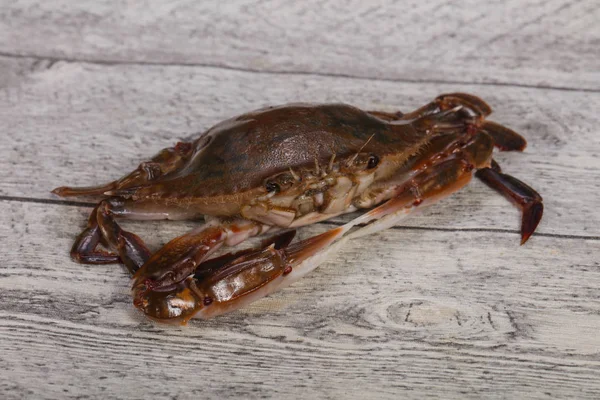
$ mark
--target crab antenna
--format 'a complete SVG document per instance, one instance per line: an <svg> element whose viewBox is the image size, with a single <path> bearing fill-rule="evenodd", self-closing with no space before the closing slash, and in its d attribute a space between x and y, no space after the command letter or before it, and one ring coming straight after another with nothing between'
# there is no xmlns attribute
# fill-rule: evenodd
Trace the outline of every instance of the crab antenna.
<svg viewBox="0 0 600 400"><path fill-rule="evenodd" d="M320 170L317 157L316 156L314 160L315 162L315 174L316 176L320 175Z"/></svg>
<svg viewBox="0 0 600 400"><path fill-rule="evenodd" d="M295 173L291 167L289 169L290 173L296 181L300 181L301 180L300 176Z"/></svg>
<svg viewBox="0 0 600 400"><path fill-rule="evenodd" d="M371 140L374 136L374 134L372 134L356 153L348 160L346 165L349 167L351 164L356 158L364 148Z"/></svg>
<svg viewBox="0 0 600 400"><path fill-rule="evenodd" d="M333 153L328 166L328 171L331 172L333 171L333 165L337 154Z"/></svg>

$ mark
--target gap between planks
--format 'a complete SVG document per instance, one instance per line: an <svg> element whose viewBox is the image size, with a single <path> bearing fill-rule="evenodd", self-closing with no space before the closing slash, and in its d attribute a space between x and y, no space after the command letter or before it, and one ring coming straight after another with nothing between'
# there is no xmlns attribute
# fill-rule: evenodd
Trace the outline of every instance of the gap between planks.
<svg viewBox="0 0 600 400"><path fill-rule="evenodd" d="M522 84L514 82L474 82L455 80L445 80L397 78L381 78L340 73L334 73L303 71L256 69L245 67L237 67L224 64L184 62L138 61L108 60L100 60L88 58L54 57L49 57L30 54L18 54L3 52L0 51L0 57L16 59L30 59L40 61L50 61L46 69L51 69L54 64L58 62L88 64L106 66L120 65L143 66L188 67L213 68L234 71L261 74L290 75L297 76L311 76L354 79L377 82L412 83L461 85L511 87L544 90L595 93L600 93L600 89L592 89L545 85L536 85Z"/></svg>
<svg viewBox="0 0 600 400"><path fill-rule="evenodd" d="M519 230L484 228L451 228L429 227L395 225L388 229L407 230L434 231L443 232L479 232L502 233L507 233L516 235L520 235ZM91 208L95 207L98 203L72 201L66 200L43 199L0 195L0 201L28 203L43 204L48 204L73 207L84 207ZM545 233L534 233L533 236L557 238L562 239L576 239L596 241L600 241L600 236L576 235L567 234ZM340 226L345 222L328 220L319 222L318 224ZM363 226L366 224L360 224L357 226Z"/></svg>

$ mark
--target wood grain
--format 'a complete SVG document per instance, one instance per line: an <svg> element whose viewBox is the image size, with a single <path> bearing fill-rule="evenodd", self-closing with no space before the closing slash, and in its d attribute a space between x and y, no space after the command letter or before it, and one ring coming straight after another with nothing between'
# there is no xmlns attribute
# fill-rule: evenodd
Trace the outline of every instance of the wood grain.
<svg viewBox="0 0 600 400"><path fill-rule="evenodd" d="M600 236L600 225L593 204L600 204L600 188L595 178L600 174L600 141L596 132L600 117L595 109L600 93L580 93L506 87L374 82L348 78L289 76L231 71L201 67L131 66L103 66L62 62L41 69L4 59L15 77L0 95L0 111L7 136L6 145L0 149L0 169L12 172L0 177L0 195L57 200L49 191L60 185L93 185L118 178L161 149L172 145L178 140L202 132L218 121L263 106L297 101L330 102L342 101L369 109L413 109L428 102L440 93L458 90L473 92L488 100L496 110L494 119L522 133L530 141L525 153L501 153L496 157L506 170L535 187L545 199L546 213L538 232L572 235ZM515 230L518 226L518 213L504 200L477 181L469 188L446 202L444 208L434 207L416 221L416 225L443 228L502 229Z"/></svg>
<svg viewBox="0 0 600 400"><path fill-rule="evenodd" d="M177 398L272 397L364 398L366 392L372 397L494 398L593 397L600 395L600 368L598 327L600 323L600 267L592 256L600 251L599 240L534 237L528 247L519 248L516 238L502 233L442 232L395 228L378 235L358 239L304 280L241 311L208 321L192 321L188 327L167 327L150 323L134 312L128 292L128 278L122 266L80 266L69 261L66 250L84 222L88 208L0 201L0 233L3 245L3 262L0 266L0 332L0 362L2 366L3 398L19 393L38 398L71 397L84 393L93 397ZM127 226L146 237L153 248L191 227L191 223L146 224L134 223ZM328 229L324 223L302 230L303 237Z"/></svg>
<svg viewBox="0 0 600 400"><path fill-rule="evenodd" d="M0 325L0 399L49 398L126 398L219 399L226 398L421 399L600 398L600 183L599 137L600 63L598 56L600 6L596 0L571 0L483 2L352 0L287 2L278 0L140 2L23 0L3 2L0 8ZM543 196L546 210L538 231L525 246L518 246L518 211L478 181L450 198L380 234L358 239L305 279L242 310L208 321L192 321L188 327L158 326L137 313L131 303L129 278L121 265L81 266L68 259L68 249L83 227L93 204L89 199L61 200L48 193L55 186L94 184L117 178L162 148L201 132L220 120L267 105L297 101L349 103L369 109L409 111L450 90L481 95L494 109L493 119L522 133L530 144L524 153L500 153L496 157L506 171L533 185ZM126 222L124 227L142 235L153 250L199 224L191 221L162 223ZM301 229L301 239L318 233L347 220L348 216Z"/></svg>
<svg viewBox="0 0 600 400"><path fill-rule="evenodd" d="M34 55L43 58L86 60L105 63L208 65L251 70L344 75L396 80L468 83L477 82L600 90L600 62L598 52L600 8L596 0L513 0L482 3L476 0L453 2L446 0L427 1L355 0L289 2L284 0L255 1L171 1L166 4L85 0L74 3L68 0L49 1L7 1L0 10L0 53L16 55Z"/></svg>

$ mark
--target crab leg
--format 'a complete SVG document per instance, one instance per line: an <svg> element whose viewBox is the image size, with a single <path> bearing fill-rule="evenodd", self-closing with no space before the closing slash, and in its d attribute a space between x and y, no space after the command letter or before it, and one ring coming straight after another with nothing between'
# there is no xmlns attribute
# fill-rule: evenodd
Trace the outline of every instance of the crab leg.
<svg viewBox="0 0 600 400"><path fill-rule="evenodd" d="M147 261L134 275L133 289L136 305L147 291L162 291L167 290L193 273L202 262L211 254L223 245L234 246L253 236L264 233L272 227L248 220L240 219L229 222L223 222L218 219L214 219L195 230L172 240L151 256Z"/></svg>
<svg viewBox="0 0 600 400"><path fill-rule="evenodd" d="M462 93L447 93L439 96L432 102L412 112L403 115L401 119L404 120L412 120L454 109L458 107L469 116L474 117L485 117L491 113L492 111L490 106L480 98L473 95Z"/></svg>
<svg viewBox="0 0 600 400"><path fill-rule="evenodd" d="M494 139L494 145L501 151L523 151L527 144L526 140L521 135L504 126L494 122L485 120L478 126L478 130L486 133Z"/></svg>
<svg viewBox="0 0 600 400"><path fill-rule="evenodd" d="M459 112L463 120L466 115L469 118L482 119L492 112L490 106L480 98L466 93L450 93L439 96L431 102L409 113L396 112L368 111L371 115L389 122L396 121L408 121L415 120L449 111Z"/></svg>
<svg viewBox="0 0 600 400"><path fill-rule="evenodd" d="M472 117L485 117L492 112L491 108L488 104L478 97L464 93L449 93L438 96L431 102L409 113L396 112L394 113L378 111L369 111L370 114L387 121L401 121L414 120L446 111L454 109L458 107Z"/></svg>
<svg viewBox="0 0 600 400"><path fill-rule="evenodd" d="M143 185L165 175L177 170L188 160L192 153L192 143L179 142L176 146L164 149L154 156L150 161L142 162L137 169L122 178L103 185L86 187L58 187L51 192L62 197L80 196L89 195L87 196L102 195L115 190L120 190Z"/></svg>
<svg viewBox="0 0 600 400"><path fill-rule="evenodd" d="M380 113L389 120L416 120L431 116L433 120L439 119L444 113L451 114L455 114L459 121L472 125L475 130L479 132L485 132L493 138L495 146L502 151L523 151L526 146L526 141L522 136L510 129L497 123L483 119L492 113L490 106L481 99L473 95L462 93L451 93L438 96L434 101L410 113L404 114L398 113L395 119L392 114ZM377 116L377 112L372 113Z"/></svg>
<svg viewBox="0 0 600 400"><path fill-rule="evenodd" d="M368 111L368 113L381 119L387 121L395 121L402 120L404 115L402 112L398 111L394 113L379 111Z"/></svg>
<svg viewBox="0 0 600 400"><path fill-rule="evenodd" d="M439 96L432 102L412 112L404 114L400 112L390 113L375 111L370 111L371 114L387 121L411 121L422 129L430 129L438 133L450 132L455 133L457 128L463 127L472 132L483 132L494 138L494 145L502 151L523 151L527 145L526 141L521 135L502 125L483 119L493 111L483 100L475 96L463 93L451 93Z"/></svg>
<svg viewBox="0 0 600 400"><path fill-rule="evenodd" d="M78 237L72 247L71 252L72 259L80 263L95 264L103 264L118 263L120 259L119 255L96 249L96 248L102 241L102 234L97 221L97 217L98 205L92 212L89 218L87 227Z"/></svg>
<svg viewBox="0 0 600 400"><path fill-rule="evenodd" d="M132 273L138 270L148 259L151 253L140 237L131 232L123 230L116 222L110 211L109 201L102 201L97 208L96 215L98 223L98 227L102 235L102 238L108 247L114 249L118 254L121 261Z"/></svg>
<svg viewBox="0 0 600 400"><path fill-rule="evenodd" d="M491 168L484 168L477 171L476 176L484 182L488 186L492 188L514 203L522 211L521 234L521 245L527 241L538 225L542 217L543 211L542 197L531 187L516 178L506 174L502 173L499 165L493 160Z"/></svg>
<svg viewBox="0 0 600 400"><path fill-rule="evenodd" d="M272 245L276 249L281 249L287 247L291 242L295 236L297 230L290 230L268 238L261 242L260 246L253 248L249 248L234 252L224 254L220 256L203 261L201 265L194 271L194 278L200 280L204 279L214 273L223 266L243 256L257 252Z"/></svg>
<svg viewBox="0 0 600 400"><path fill-rule="evenodd" d="M132 274L139 269L147 260L150 256L150 251L138 236L121 228L114 219L113 214L126 209L123 205L124 200L113 198L102 201L92 212L88 221L88 226L78 237L71 250L71 258L79 263L96 264L105 264L123 262ZM96 248L100 243L117 253L110 253Z"/></svg>
<svg viewBox="0 0 600 400"><path fill-rule="evenodd" d="M116 218L144 220L177 219L183 219L197 217L196 213L187 209L169 207L151 202L139 202L115 197L111 197L100 202L98 206L94 208L88 220L87 227L76 240L71 250L71 258L79 263L96 264L105 264L122 262L134 274L149 258L150 252L141 239L136 235L121 228L116 222ZM96 248L100 243L115 252L113 254Z"/></svg>

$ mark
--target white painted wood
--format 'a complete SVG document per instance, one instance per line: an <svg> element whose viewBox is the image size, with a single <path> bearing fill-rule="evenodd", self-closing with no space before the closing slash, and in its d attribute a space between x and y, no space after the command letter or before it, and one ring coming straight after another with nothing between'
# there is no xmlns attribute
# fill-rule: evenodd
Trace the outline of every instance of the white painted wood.
<svg viewBox="0 0 600 400"><path fill-rule="evenodd" d="M79 266L68 259L67 248L84 224L88 208L4 201L0 203L0 228L2 259L0 266L0 357L2 398L51 398L81 395L106 398L189 398L258 397L335 398L535 398L597 398L600 394L600 337L597 333L600 322L600 270L597 263L600 241L535 236L528 247L519 247L514 237L503 233L447 232L394 228L380 234L358 239L304 280L245 309L210 321L193 321L185 328L152 324L134 312L128 292L128 278L122 266ZM191 223L132 223L127 226L147 238L152 248L191 227ZM324 223L302 230L302 237L328 229Z"/></svg>
<svg viewBox="0 0 600 400"><path fill-rule="evenodd" d="M443 92L462 90L480 95L496 109L493 119L521 132L530 143L525 153L501 153L496 157L506 170L536 188L545 199L546 211L539 232L600 236L600 225L594 205L600 203L600 189L598 185L600 144L597 128L600 124L600 115L596 110L600 94L506 87L397 83L344 78L296 76L230 71L212 68L149 66L105 66L61 62L48 66L4 59L11 81L7 88L0 90L0 114L7 139L0 149L0 169L12 171L0 177L0 195L56 199L49 191L60 185L93 185L119 177L162 148L173 145L178 140L204 130L223 119L263 106L298 101L327 102L346 102L369 109L408 110L421 106ZM415 225L446 228L485 228L517 230L519 214L507 202L480 183L476 183L444 203L444 207L436 206L415 221Z"/></svg>
<svg viewBox="0 0 600 400"><path fill-rule="evenodd" d="M199 64L257 70L308 72L419 81L493 82L600 90L600 63L598 52L600 8L596 0L569 0L447 1L340 0L334 1L308 0L299 1L273 0L256 2L247 0L143 2L130 1L64 0L47 1L27 0L23 1L4 1L0 10L0 53L109 62Z"/></svg>
<svg viewBox="0 0 600 400"><path fill-rule="evenodd" d="M598 52L600 8L595 0L477 2L356 0L317 1L137 2L24 0L0 2L0 346L0 399L44 398L354 398L413 399L600 398L600 242L599 130L600 70ZM537 232L524 247L518 245L518 211L478 181L400 226L353 242L307 278L240 311L208 321L194 321L184 328L153 324L134 311L129 293L129 278L122 266L81 266L67 258L72 241L84 226L92 205L60 201L48 192L60 184L94 184L118 177L155 152L231 116L263 106L297 101L350 103L367 109L410 110L449 90L471 92L484 98L496 110L492 118L522 133L530 144L524 154L502 153L496 157L506 171L533 185L545 197L545 216ZM124 227L142 235L153 250L196 225L192 222L147 223L127 222ZM324 231L345 218L301 229L302 238Z"/></svg>

